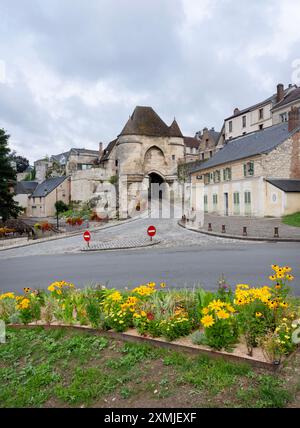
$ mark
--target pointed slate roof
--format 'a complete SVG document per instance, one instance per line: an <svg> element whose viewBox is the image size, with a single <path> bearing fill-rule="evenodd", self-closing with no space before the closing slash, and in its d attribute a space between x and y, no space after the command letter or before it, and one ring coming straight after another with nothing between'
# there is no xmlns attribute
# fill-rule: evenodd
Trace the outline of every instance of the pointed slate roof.
<svg viewBox="0 0 300 428"><path fill-rule="evenodd" d="M172 137L183 137L183 135L175 118L169 129L169 135Z"/></svg>
<svg viewBox="0 0 300 428"><path fill-rule="evenodd" d="M161 137L166 136L170 136L170 129L151 107L137 106L122 131L120 136L129 135L141 135Z"/></svg>

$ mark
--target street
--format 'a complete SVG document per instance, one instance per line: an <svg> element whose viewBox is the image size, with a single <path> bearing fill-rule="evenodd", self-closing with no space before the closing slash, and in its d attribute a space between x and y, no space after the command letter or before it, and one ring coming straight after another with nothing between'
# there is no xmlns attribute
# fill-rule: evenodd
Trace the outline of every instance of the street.
<svg viewBox="0 0 300 428"><path fill-rule="evenodd" d="M201 286L207 289L214 289L221 275L224 275L229 284L246 283L257 285L270 284L268 277L271 273L271 264L290 265L297 280L293 284L296 294L300 296L300 262L300 243L267 243L240 241L212 237L185 230L179 227L176 220L161 220L141 219L132 222L94 233L92 239L99 240L127 239L129 237L145 234L148 226L152 224L156 226L161 243L157 246L143 249L83 253L79 250L84 245L82 237L78 236L3 252L0 253L0 290L5 291L21 291L24 287L45 288L55 280L64 280L74 282L78 287L99 284L117 288L131 287L150 281L164 281L171 287L179 288Z"/></svg>

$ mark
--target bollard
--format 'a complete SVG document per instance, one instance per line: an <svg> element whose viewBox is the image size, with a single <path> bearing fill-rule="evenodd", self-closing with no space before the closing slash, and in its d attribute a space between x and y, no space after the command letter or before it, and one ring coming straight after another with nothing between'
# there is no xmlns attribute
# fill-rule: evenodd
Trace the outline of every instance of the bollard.
<svg viewBox="0 0 300 428"><path fill-rule="evenodd" d="M212 225L210 222L208 225L208 231L211 232L212 232Z"/></svg>
<svg viewBox="0 0 300 428"><path fill-rule="evenodd" d="M274 229L274 238L279 238L279 229L280 228L276 227Z"/></svg>
<svg viewBox="0 0 300 428"><path fill-rule="evenodd" d="M246 236L244 237L248 236L247 231L247 227L243 227L243 236Z"/></svg>
<svg viewBox="0 0 300 428"><path fill-rule="evenodd" d="M225 235L226 231L226 226L224 225L222 225L222 233L224 233Z"/></svg>

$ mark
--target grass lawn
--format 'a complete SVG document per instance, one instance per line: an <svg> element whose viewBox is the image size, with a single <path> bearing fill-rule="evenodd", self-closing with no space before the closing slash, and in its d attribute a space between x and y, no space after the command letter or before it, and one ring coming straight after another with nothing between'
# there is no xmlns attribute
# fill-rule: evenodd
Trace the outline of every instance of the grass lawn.
<svg viewBox="0 0 300 428"><path fill-rule="evenodd" d="M61 329L47 331L41 328L17 330L8 329L7 343L0 345L0 407L139 407L285 407L293 398L293 394L288 388L289 383L284 374L276 375L245 365L232 364L221 360L215 360L204 357L194 357L181 353L135 344L127 344L114 340L84 332L73 332Z"/></svg>
<svg viewBox="0 0 300 428"><path fill-rule="evenodd" d="M283 217L282 222L285 224L292 226L300 227L300 212L297 213L289 215Z"/></svg>

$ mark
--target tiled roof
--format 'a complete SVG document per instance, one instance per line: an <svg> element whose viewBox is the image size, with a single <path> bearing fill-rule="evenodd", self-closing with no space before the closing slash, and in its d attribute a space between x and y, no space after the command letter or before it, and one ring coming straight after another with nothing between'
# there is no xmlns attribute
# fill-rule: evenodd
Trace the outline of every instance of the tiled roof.
<svg viewBox="0 0 300 428"><path fill-rule="evenodd" d="M201 141L194 137L184 137L184 142L185 146L189 147L190 148L194 148L198 149L201 142Z"/></svg>
<svg viewBox="0 0 300 428"><path fill-rule="evenodd" d="M15 187L15 193L18 194L32 194L35 190L38 185L38 183L37 182L29 181L20 181L19 183L18 181Z"/></svg>
<svg viewBox="0 0 300 428"><path fill-rule="evenodd" d="M147 107L137 106L122 131L120 136L129 135L139 135L154 136L159 137L170 136L170 128L166 124L157 114L151 107Z"/></svg>
<svg viewBox="0 0 300 428"><path fill-rule="evenodd" d="M285 179L267 179L266 181L270 183L281 190L282 190L285 192L300 192L300 178L299 180Z"/></svg>
<svg viewBox="0 0 300 428"><path fill-rule="evenodd" d="M220 132L218 132L213 129L212 129L208 131L210 136L213 140L215 143L216 145L218 141L220 136Z"/></svg>
<svg viewBox="0 0 300 428"><path fill-rule="evenodd" d="M116 144L117 140L116 138L115 140L114 140L108 144L108 145L104 150L103 154L100 161L101 162L108 160L109 157L112 151Z"/></svg>
<svg viewBox="0 0 300 428"><path fill-rule="evenodd" d="M68 178L65 176L61 177L59 177L51 178L38 185L32 195L32 197L44 197L51 193L51 192L66 180Z"/></svg>
<svg viewBox="0 0 300 428"><path fill-rule="evenodd" d="M300 101L300 88L295 88L286 95L282 101L275 105L273 109L275 110L278 108L280 108L292 102L298 101L299 103Z"/></svg>
<svg viewBox="0 0 300 428"><path fill-rule="evenodd" d="M285 141L293 134L299 130L299 127L290 133L288 130L288 123L281 123L281 124L266 128L263 130L257 131L247 135L231 140L219 151L210 159L204 163L200 168L194 171L205 169L230 162L269 152Z"/></svg>
<svg viewBox="0 0 300 428"><path fill-rule="evenodd" d="M176 120L175 118L169 129L169 135L172 137L183 137L182 133Z"/></svg>

